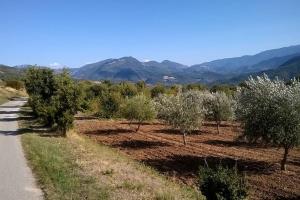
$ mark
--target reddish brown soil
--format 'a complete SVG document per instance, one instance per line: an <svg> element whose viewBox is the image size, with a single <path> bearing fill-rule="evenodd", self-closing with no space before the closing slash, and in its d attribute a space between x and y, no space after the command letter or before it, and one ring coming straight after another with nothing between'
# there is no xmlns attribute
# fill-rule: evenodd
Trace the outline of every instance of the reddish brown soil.
<svg viewBox="0 0 300 200"><path fill-rule="evenodd" d="M281 159L283 151L282 149L262 147L248 144L243 142L237 142L236 139L240 134L241 130L238 124L226 124L221 127L221 134L217 135L216 126L212 123L207 123L202 127L200 131L192 133L187 137L188 143L186 147L182 143L182 138L181 134L160 123L147 124L143 125L138 133L132 132L133 128L130 129L128 123L124 121L76 120L76 126L80 133L85 134L101 143L114 147L129 155L130 157L147 164L157 169L161 172L177 180L180 180L189 185L196 185L198 169L200 165L204 166L206 161L210 167L220 164L228 166L232 166L236 165L241 172L246 174L247 180L250 190L250 199L300 199L300 149L296 149L290 152L287 165L287 171L281 171L279 163Z"/></svg>

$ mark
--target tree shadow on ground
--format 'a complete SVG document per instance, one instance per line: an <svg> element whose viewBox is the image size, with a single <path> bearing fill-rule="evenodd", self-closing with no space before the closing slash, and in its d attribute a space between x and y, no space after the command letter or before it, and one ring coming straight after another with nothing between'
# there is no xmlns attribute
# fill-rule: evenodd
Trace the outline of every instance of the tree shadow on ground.
<svg viewBox="0 0 300 200"><path fill-rule="evenodd" d="M134 131L127 129L118 128L116 129L104 129L89 131L85 131L84 134L89 135L96 135L94 136L101 135L115 135L125 133L133 133Z"/></svg>
<svg viewBox="0 0 300 200"><path fill-rule="evenodd" d="M21 112L19 111L0 111L0 114L18 114Z"/></svg>
<svg viewBox="0 0 300 200"><path fill-rule="evenodd" d="M31 120L35 118L31 116L18 116L16 117L12 117L0 118L0 121L4 121L2 122L8 121L12 121L27 120Z"/></svg>
<svg viewBox="0 0 300 200"><path fill-rule="evenodd" d="M215 140L210 140L202 142L202 143L216 146L223 147L237 147L254 148L267 148L265 147L267 146L256 143L250 143L246 141L243 141L238 139L236 140L231 141Z"/></svg>
<svg viewBox="0 0 300 200"><path fill-rule="evenodd" d="M208 127L213 127L217 128L217 124L214 122L205 122L201 125ZM227 123L222 122L220 125L220 127L237 127L239 126L231 123L229 123L225 122Z"/></svg>
<svg viewBox="0 0 300 200"><path fill-rule="evenodd" d="M281 196L276 197L275 200L299 200L300 199L300 195L296 195L298 196L289 197L285 197ZM264 199L267 200L267 199L268 198Z"/></svg>
<svg viewBox="0 0 300 200"><path fill-rule="evenodd" d="M75 116L75 120L95 120L100 119L94 116Z"/></svg>
<svg viewBox="0 0 300 200"><path fill-rule="evenodd" d="M174 171L182 175L182 174L194 177L198 175L199 167L207 167L207 165L212 168L216 168L218 166L228 167L230 168L235 167L242 173L246 173L247 175L256 174L272 174L275 170L279 169L277 165L270 163L262 161L252 160L246 160L242 159L236 160L232 158L225 157L203 156L181 155L173 155L166 158L158 159L145 159L141 161L153 167L162 172L170 172Z"/></svg>
<svg viewBox="0 0 300 200"><path fill-rule="evenodd" d="M113 147L129 149L140 149L155 148L160 147L169 146L171 145L163 142L155 141L133 140L129 140L131 141L123 141L120 143L112 145Z"/></svg>
<svg viewBox="0 0 300 200"><path fill-rule="evenodd" d="M0 105L0 108L19 108L21 106L8 106Z"/></svg>
<svg viewBox="0 0 300 200"><path fill-rule="evenodd" d="M150 122L143 122L139 125L163 125L162 123L156 122L152 122L154 123ZM130 122L132 123L128 122L121 122L121 124L132 125L137 125L140 123L136 122Z"/></svg>
<svg viewBox="0 0 300 200"><path fill-rule="evenodd" d="M14 136L23 134L23 133L17 130L18 131L0 131L0 135L9 136Z"/></svg>
<svg viewBox="0 0 300 200"><path fill-rule="evenodd" d="M287 163L288 161L288 163L293 165L300 166L300 158L299 160L293 159L295 160L290 160L288 159Z"/></svg>
<svg viewBox="0 0 300 200"><path fill-rule="evenodd" d="M155 133L172 134L175 135L181 135L183 134L179 131L181 130L176 129L166 128L164 129L154 130ZM201 131L199 130L194 130L189 133L187 134L190 135L199 135L204 132Z"/></svg>

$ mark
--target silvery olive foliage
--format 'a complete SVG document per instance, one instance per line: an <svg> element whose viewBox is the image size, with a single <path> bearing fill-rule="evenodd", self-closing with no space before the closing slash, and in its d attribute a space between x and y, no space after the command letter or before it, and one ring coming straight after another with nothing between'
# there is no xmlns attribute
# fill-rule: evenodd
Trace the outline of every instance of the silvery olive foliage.
<svg viewBox="0 0 300 200"><path fill-rule="evenodd" d="M183 135L184 144L186 144L186 134L191 132L193 130L200 128L205 115L205 110L203 104L203 94L198 91L189 91L184 93L180 92L176 95L160 95L155 101L156 108L158 113L157 116L158 118L163 120L174 128L179 129Z"/></svg>
<svg viewBox="0 0 300 200"><path fill-rule="evenodd" d="M156 115L156 112L153 101L149 98L142 94L129 98L127 98L123 104L121 106L121 115L125 118L130 121L130 125L132 121L133 121L137 122L138 126L136 130L137 131L138 131L142 123L145 121L154 119Z"/></svg>
<svg viewBox="0 0 300 200"><path fill-rule="evenodd" d="M299 146L300 142L300 83L294 79L288 86L284 81L278 80L270 80L265 74L264 76L255 78L250 77L243 88L239 88L237 97L238 101L236 114L243 124L244 126L244 135L249 141L256 142L262 142L284 148L284 154L280 169L285 170L285 166L289 150L294 147Z"/></svg>
<svg viewBox="0 0 300 200"><path fill-rule="evenodd" d="M219 127L220 126L222 121L225 121L230 120L234 118L234 112L235 104L236 104L232 97L231 97L227 95L223 92L217 92L213 93L208 93L204 94L204 104L207 111L206 114L206 119L215 121L217 125L217 130L219 134Z"/></svg>

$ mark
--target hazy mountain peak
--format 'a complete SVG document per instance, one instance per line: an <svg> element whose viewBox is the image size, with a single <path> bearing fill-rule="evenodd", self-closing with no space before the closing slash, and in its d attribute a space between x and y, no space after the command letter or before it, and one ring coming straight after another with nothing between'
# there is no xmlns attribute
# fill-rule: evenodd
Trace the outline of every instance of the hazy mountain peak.
<svg viewBox="0 0 300 200"><path fill-rule="evenodd" d="M117 61L131 62L141 62L135 58L131 56L124 56L126 57L122 57L116 60L119 60Z"/></svg>

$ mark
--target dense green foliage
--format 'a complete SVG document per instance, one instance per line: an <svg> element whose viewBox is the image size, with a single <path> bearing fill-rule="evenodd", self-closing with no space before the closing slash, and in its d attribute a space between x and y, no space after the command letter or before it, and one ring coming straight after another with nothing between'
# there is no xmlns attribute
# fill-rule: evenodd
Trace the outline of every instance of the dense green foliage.
<svg viewBox="0 0 300 200"><path fill-rule="evenodd" d="M300 83L295 80L289 86L283 81L277 80L271 81L266 75L255 79L251 78L245 83L246 87L240 88L238 95L238 104L237 115L244 125L244 134L247 139L252 142L262 142L284 148L284 155L281 163L281 167L284 171L289 150L294 147L299 146L300 142Z"/></svg>
<svg viewBox="0 0 300 200"><path fill-rule="evenodd" d="M244 178L237 174L236 170L230 169L219 166L215 169L209 168L200 168L199 177L199 188L204 196L205 196L207 200L241 200L246 199L247 195L247 189Z"/></svg>
<svg viewBox="0 0 300 200"><path fill-rule="evenodd" d="M235 94L237 89L236 86L231 85L227 85L224 84L220 85L215 85L210 88L210 92L214 93L219 92L224 92L226 95L231 96Z"/></svg>
<svg viewBox="0 0 300 200"><path fill-rule="evenodd" d="M100 98L100 110L98 113L99 116L104 118L108 118L117 117L119 116L120 107L122 102L123 102L123 99L120 93L116 92L110 92Z"/></svg>
<svg viewBox="0 0 300 200"><path fill-rule="evenodd" d="M166 93L166 89L163 85L159 84L155 86L151 89L151 97L153 98L157 97L161 94L162 94Z"/></svg>
<svg viewBox="0 0 300 200"><path fill-rule="evenodd" d="M29 104L32 109L34 114L39 117L42 121L48 125L54 125L54 117L53 115L54 109L50 104L52 97L56 91L56 85L53 70L48 69L44 68L29 68L26 72L26 76L24 80L26 90L29 96Z"/></svg>
<svg viewBox="0 0 300 200"><path fill-rule="evenodd" d="M121 113L123 117L130 121L130 123L135 120L138 124L138 126L136 130L137 132L139 129L141 124L145 121L151 120L155 118L156 114L155 107L154 109L154 104L151 99L148 98L144 95L138 95L131 98L125 100L124 104L121 107Z"/></svg>
<svg viewBox="0 0 300 200"><path fill-rule="evenodd" d="M56 78L56 84L57 90L54 95L52 99L51 105L56 108L55 109L55 114L54 112L55 121L59 130L61 130L64 135L66 135L67 130L72 127L74 119L74 116L80 108L81 98L81 92L69 75L67 71L63 71L62 73L57 75Z"/></svg>
<svg viewBox="0 0 300 200"><path fill-rule="evenodd" d="M63 71L61 74L55 75L52 70L44 68L29 68L26 73L26 76L24 81L26 90L29 95L29 104L32 108L34 114L42 120L45 124L50 126L55 127L59 130L65 135L67 130L72 126L74 120L74 116L80 108L81 102L81 93L79 87L74 82L70 76L67 71Z"/></svg>

